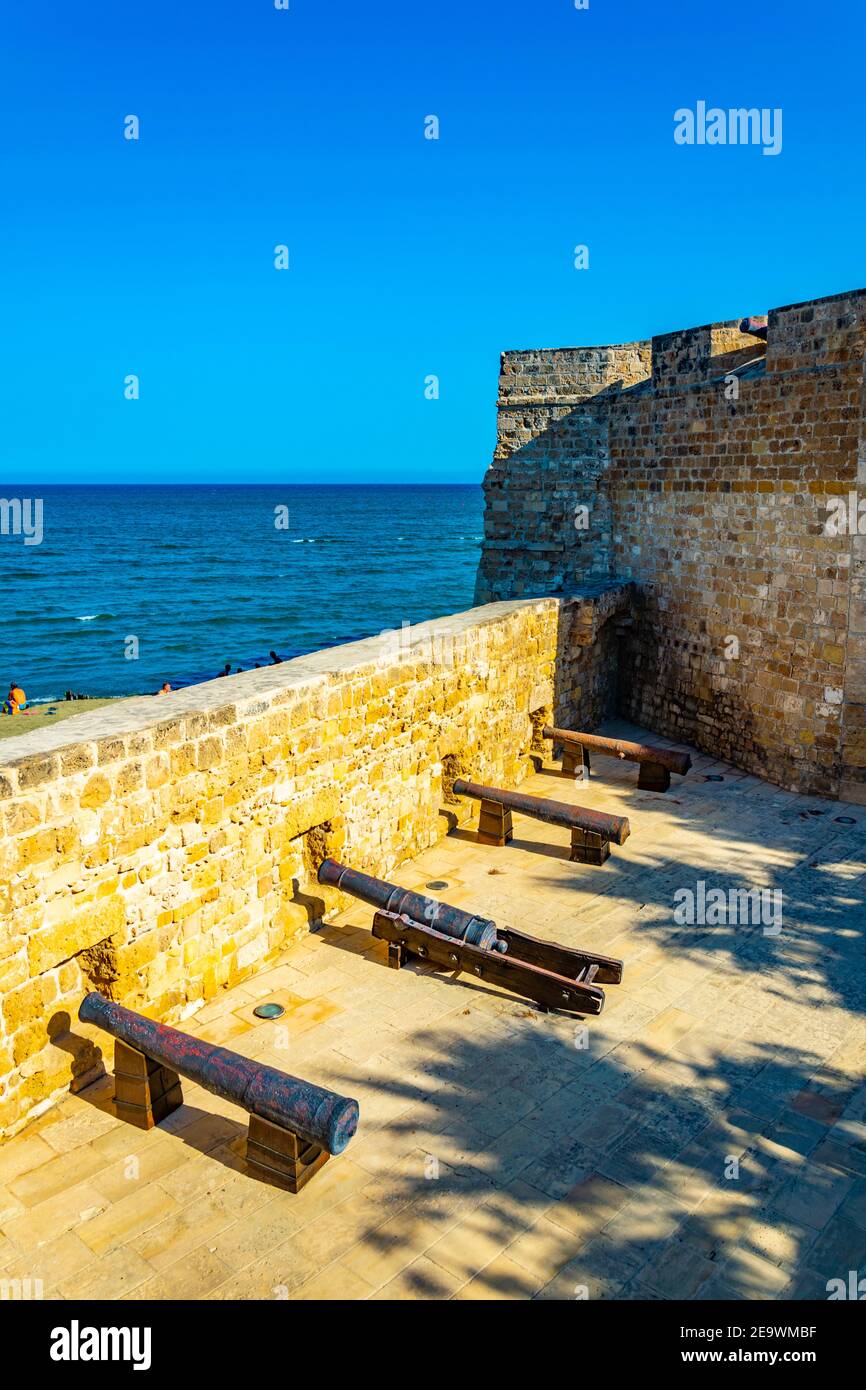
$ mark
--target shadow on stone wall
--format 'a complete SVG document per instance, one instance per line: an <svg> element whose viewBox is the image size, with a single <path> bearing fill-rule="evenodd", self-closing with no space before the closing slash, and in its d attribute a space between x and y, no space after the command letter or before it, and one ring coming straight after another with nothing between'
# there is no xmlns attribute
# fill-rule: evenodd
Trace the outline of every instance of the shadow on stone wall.
<svg viewBox="0 0 866 1390"><path fill-rule="evenodd" d="M609 463L609 404L625 391L646 390L646 385L628 388L617 382L573 409L561 409L560 416L518 444L517 439L526 434L525 417L518 415L520 433L512 444L500 421L500 442L482 485L485 494L484 539L475 592L475 604L527 596L564 596L583 583L611 577L610 503L602 478ZM557 406L555 401L530 413L548 419Z"/></svg>
<svg viewBox="0 0 866 1390"><path fill-rule="evenodd" d="M560 727L586 731L594 730L605 720L618 712L618 676L622 641L621 623L628 620L632 585L620 590L599 585L600 597L593 597L590 585L582 590L588 597L582 602L562 603L558 611L553 690L553 708L549 713L549 721Z"/></svg>

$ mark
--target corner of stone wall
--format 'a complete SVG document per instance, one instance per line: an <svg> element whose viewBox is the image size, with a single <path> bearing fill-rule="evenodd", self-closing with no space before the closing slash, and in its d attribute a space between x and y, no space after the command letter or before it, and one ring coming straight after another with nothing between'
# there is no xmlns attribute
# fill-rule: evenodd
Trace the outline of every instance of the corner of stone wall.
<svg viewBox="0 0 866 1390"><path fill-rule="evenodd" d="M851 536L851 570L848 612L848 625L844 680L841 691L834 691L834 698L842 697L841 772L841 797L856 804L866 804L866 522L860 520L864 533L859 530ZM866 515L866 373L864 375L861 397L861 435L858 453L855 496L858 511Z"/></svg>
<svg viewBox="0 0 866 1390"><path fill-rule="evenodd" d="M553 708L544 720L560 726L592 731L617 712L621 649L623 634L633 622L634 586L631 582L613 581L586 587L560 608Z"/></svg>
<svg viewBox="0 0 866 1390"><path fill-rule="evenodd" d="M816 366L838 366L862 362L866 348L866 289L772 309L769 314L767 342L767 373L788 372Z"/></svg>
<svg viewBox="0 0 866 1390"><path fill-rule="evenodd" d="M608 409L623 393L648 381L651 368L650 343L637 343L503 353L499 386L497 443L492 463L483 480L485 502L484 541L474 597L477 603L538 594L567 595L578 585L610 578L611 523L603 476L609 462Z"/></svg>
<svg viewBox="0 0 866 1390"><path fill-rule="evenodd" d="M650 345L644 341L622 344L523 351L508 351L501 354L498 404L500 408L534 408L546 405L574 405L601 395L612 395L647 378L650 373Z"/></svg>

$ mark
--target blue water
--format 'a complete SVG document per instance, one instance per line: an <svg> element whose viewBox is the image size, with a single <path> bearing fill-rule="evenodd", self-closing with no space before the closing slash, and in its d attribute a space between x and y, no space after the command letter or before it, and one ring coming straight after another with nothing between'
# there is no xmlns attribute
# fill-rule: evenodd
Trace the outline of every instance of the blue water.
<svg viewBox="0 0 866 1390"><path fill-rule="evenodd" d="M153 692L166 680L177 686L215 677L229 661L233 670L267 663L271 648L284 658L471 607L482 529L482 493L476 485L336 486L53 486L14 488L4 484L1 495L43 499L43 540L26 546L22 535L0 534L0 582L3 596L0 626L0 683L14 678L33 700L58 699L69 689L94 696ZM276 529L275 508L288 507L288 530ZM138 638L138 659L126 659L130 636Z"/></svg>

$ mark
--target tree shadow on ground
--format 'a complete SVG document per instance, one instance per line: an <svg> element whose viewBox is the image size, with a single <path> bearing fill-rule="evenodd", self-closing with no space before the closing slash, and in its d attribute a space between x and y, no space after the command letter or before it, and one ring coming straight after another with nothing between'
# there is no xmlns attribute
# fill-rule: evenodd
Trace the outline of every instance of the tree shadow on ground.
<svg viewBox="0 0 866 1390"><path fill-rule="evenodd" d="M463 1009L383 1054L376 1066L377 1086L399 1112L366 1138L369 1152L379 1139L389 1205L398 1215L365 1231L363 1241L385 1257L398 1243L420 1255L403 1276L413 1297L442 1297L437 1270L462 1283L474 1278L478 1296L566 1298L827 1298L827 1280L866 1270L866 1095L856 1062L864 1056L863 1034L828 1061L825 1046L789 1046L687 1034L667 1053L647 1039L629 1040L627 1017L593 1020L587 1029L574 1020L546 1020L533 1027L531 1010L510 1001L478 1001L470 994ZM333 1083L351 1092L359 1077L350 1066Z"/></svg>
<svg viewBox="0 0 866 1390"><path fill-rule="evenodd" d="M784 811L775 810L764 836L745 834L734 794L725 802L714 801L709 827L695 823L695 800L667 801L656 809L668 819L672 813L682 820L682 838L654 848L651 805L644 807L639 860L629 860L613 852L601 874L577 865L572 877L554 879L540 872L522 875L529 886L575 893L577 913L564 944L617 951L605 913L615 914L632 904L629 922L616 930L645 937L680 961L711 962L720 973L747 973L772 999L866 1012L866 894L866 820L846 827L812 798L786 798ZM720 913L703 912L704 920L683 920L683 892L693 893L697 905L701 883L705 899L710 890L722 889L730 905ZM751 900L731 898L730 893L751 893ZM726 861L720 869L720 850Z"/></svg>
<svg viewBox="0 0 866 1390"><path fill-rule="evenodd" d="M385 1051L363 1074L347 1067L330 1084L365 1087L371 1119L362 1130L369 1150L378 1141L389 1203L403 1212L365 1231L363 1240L387 1255L401 1241L420 1253L402 1279L414 1297L444 1297L437 1269L485 1297L827 1299L828 1281L866 1273L866 1056L863 881L864 825L835 822L845 808L761 786L745 816L733 774L723 796L697 783L679 798L647 798L639 860L614 855L601 870L575 865L573 879L537 860L507 893L521 925L532 931L532 907L550 890L574 892L575 916L565 909L542 933L569 945L626 957L623 987L608 986L606 1012L585 1027L573 1019L541 1016L517 1001L480 995L466 979L438 978L437 993L461 989L466 1004ZM781 920L768 897L768 921L676 922L676 893L701 881L709 888L780 891ZM651 835L654 811L682 819L682 837L675 846ZM493 912L484 885L472 896L475 910ZM748 834L765 817L765 833Z"/></svg>

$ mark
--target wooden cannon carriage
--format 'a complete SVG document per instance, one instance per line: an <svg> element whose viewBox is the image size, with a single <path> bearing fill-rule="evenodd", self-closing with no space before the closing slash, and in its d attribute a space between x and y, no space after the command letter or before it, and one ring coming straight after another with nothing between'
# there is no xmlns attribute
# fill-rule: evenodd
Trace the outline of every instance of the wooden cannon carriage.
<svg viewBox="0 0 866 1390"><path fill-rule="evenodd" d="M571 845L570 860L599 866L609 855L611 841L621 846L631 831L627 818L543 798L481 785L459 778L453 784L454 794L467 796L481 801L478 835L479 843L502 846L512 839L512 810L554 825L565 827L571 831Z"/></svg>
<svg viewBox="0 0 866 1390"><path fill-rule="evenodd" d="M79 1020L97 1025L115 1038L115 1104L118 1115L140 1128L150 1129L183 1103L181 1075L250 1112L246 1160L252 1171L297 1193L331 1156L342 1153L357 1129L359 1110L358 1102L152 1020L92 992L84 997L78 1013Z"/></svg>
<svg viewBox="0 0 866 1390"><path fill-rule="evenodd" d="M372 926L373 936L388 942L388 964L399 970L410 956L502 986L537 1003L542 1007L592 1015L601 1014L605 998L601 983L620 983L624 966L620 960L547 942L509 928L500 928L491 920L325 859L318 870L318 882L335 887L377 907Z"/></svg>
<svg viewBox="0 0 866 1390"><path fill-rule="evenodd" d="M582 767L584 776L588 777L590 772L590 750L607 754L621 759L637 762L639 766L638 789L664 792L669 789L671 772L684 776L691 768L691 759L688 753L660 748L576 731L565 730L552 726L543 726L542 737L563 744L562 771L564 775L575 775Z"/></svg>

